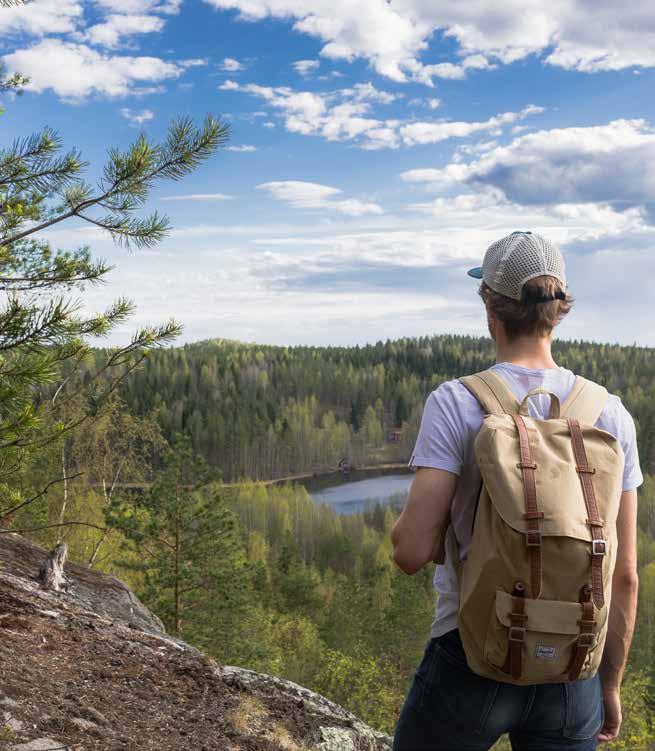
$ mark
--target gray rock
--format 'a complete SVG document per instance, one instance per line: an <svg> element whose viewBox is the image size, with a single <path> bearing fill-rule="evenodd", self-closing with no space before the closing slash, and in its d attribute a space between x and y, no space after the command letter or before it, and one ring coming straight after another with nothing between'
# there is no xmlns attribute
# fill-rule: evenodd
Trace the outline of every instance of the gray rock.
<svg viewBox="0 0 655 751"><path fill-rule="evenodd" d="M76 727L83 732L88 733L92 735L100 735L101 731L100 727L94 722L81 718L73 718L70 722Z"/></svg>
<svg viewBox="0 0 655 751"><path fill-rule="evenodd" d="M22 743L14 746L12 751L70 751L70 748L58 741L47 738L40 738L26 743Z"/></svg>
<svg viewBox="0 0 655 751"><path fill-rule="evenodd" d="M316 746L316 751L357 751L356 737L353 731L347 729L334 727L319 727L319 733L320 737Z"/></svg>
<svg viewBox="0 0 655 751"><path fill-rule="evenodd" d="M109 723L108 719L98 710L91 706L81 705L78 710L81 716L88 720L90 720L98 725L108 725Z"/></svg>
<svg viewBox="0 0 655 751"><path fill-rule="evenodd" d="M0 543L0 568L5 576L19 586L40 596L44 602L55 606L48 609L54 612L67 604L82 607L100 616L133 624L136 628L153 633L164 633L164 628L160 619L148 610L125 584L114 577L108 576L87 567L66 561L64 570L69 586L66 591L56 592L38 591L42 588L36 578L39 571L49 556L49 552L35 545L16 534L3 534Z"/></svg>
<svg viewBox="0 0 655 751"><path fill-rule="evenodd" d="M146 658L180 660L187 670L198 670L198 680L207 681L208 686L220 680L221 687L237 693L241 691L261 701L263 733L284 723L284 713L294 706L306 716L307 723L301 723L305 737L293 739L293 743L307 751L391 751L392 740L389 736L374 730L350 712L324 697L293 682L243 668L208 663L195 648L166 634L161 621L144 606L125 584L114 578L69 562L65 563L65 573L70 585L64 592L45 591L38 583L37 574L48 553L15 534L0 535L0 588L9 590L17 601L24 601L25 612L87 627L87 638L92 645L98 631L102 630L102 639L113 640L128 662L137 664ZM109 720L98 710L86 704L80 690L73 689L68 699L67 717L76 729L90 736L119 739L111 714ZM45 737L25 742L13 741L12 751L71 751L64 743ZM6 697L0 700L0 706L13 716L20 703ZM251 737L250 728L241 729L233 728L228 737ZM41 713L48 712L50 707L46 705L35 708ZM169 697L170 705L178 705L181 701ZM43 723L47 715L41 714Z"/></svg>
<svg viewBox="0 0 655 751"><path fill-rule="evenodd" d="M12 730L16 734L20 733L23 728L23 722L14 717L10 712L4 712L4 725Z"/></svg>
<svg viewBox="0 0 655 751"><path fill-rule="evenodd" d="M365 751L391 751L392 739L386 734L373 730L355 715L323 696L291 681L243 668L232 666L218 666L216 672L229 682L235 683L245 688L254 694L273 696L285 696L302 705L305 712L325 722L319 726L319 737L311 740L309 748L319 751Z"/></svg>

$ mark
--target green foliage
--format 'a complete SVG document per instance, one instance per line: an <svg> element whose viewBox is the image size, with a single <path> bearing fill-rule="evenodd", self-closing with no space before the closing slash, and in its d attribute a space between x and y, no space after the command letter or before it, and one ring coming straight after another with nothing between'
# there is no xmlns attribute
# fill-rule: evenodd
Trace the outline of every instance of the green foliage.
<svg viewBox="0 0 655 751"><path fill-rule="evenodd" d="M246 554L234 514L226 507L216 486L209 486L211 474L204 461L194 456L187 440L181 439L165 456L163 469L150 489L127 500L120 498L113 502L108 512L108 524L121 532L139 555L139 560L126 565L142 574L142 593L176 635L184 636L200 644L206 643L217 619L233 619L234 627L249 581L245 568Z"/></svg>
<svg viewBox="0 0 655 751"><path fill-rule="evenodd" d="M266 479L335 469L343 456L356 465L407 461L414 444L425 400L432 389L444 381L491 365L494 354L491 340L465 336L437 336L381 342L361 347L281 347L214 340L159 351L125 384L124 395L131 412L156 415L167 438L180 431L191 437L195 451L220 468L226 483L245 478ZM619 396L635 417L643 467L655 473L655 349L575 342L555 342L554 352L558 363L602 383ZM399 442L387 441L390 428L402 428Z"/></svg>
<svg viewBox="0 0 655 751"><path fill-rule="evenodd" d="M63 150L62 138L50 128L18 139L0 151L0 289L4 295L0 311L0 465L0 523L7 523L26 507L40 500L54 482L67 480L58 473L29 498L18 492L11 478L30 464L49 443L62 441L64 436L98 414L124 378L141 364L151 349L171 342L181 329L175 321L136 330L129 345L104 352L101 359L91 355L90 340L105 336L129 318L135 306L121 297L99 315L84 314L81 300L74 296L103 281L110 268L103 260L94 260L87 246L71 251L53 248L41 231L70 219L84 220L108 232L119 243L141 247L158 242L167 231L167 219L156 214L143 218L138 215L156 181L181 179L207 158L227 139L228 128L209 115L199 129L186 117L172 123L163 143L151 143L143 134L124 153L110 148L107 164L95 189L81 178L86 165L77 149ZM9 77L0 68L0 90L19 89L26 81L20 74Z"/></svg>
<svg viewBox="0 0 655 751"><path fill-rule="evenodd" d="M628 674L622 685L621 694L623 721L619 738L615 741L604 746L609 751L649 751L655 747L655 727L653 715L654 705L654 687L652 679L645 671L638 671Z"/></svg>
<svg viewBox="0 0 655 751"><path fill-rule="evenodd" d="M356 647L351 655L346 655L337 651L328 650L324 656L320 677L316 687L318 691L348 708L374 727L393 732L393 718L397 717L399 710L398 676L392 665L383 657L374 657L364 649Z"/></svg>

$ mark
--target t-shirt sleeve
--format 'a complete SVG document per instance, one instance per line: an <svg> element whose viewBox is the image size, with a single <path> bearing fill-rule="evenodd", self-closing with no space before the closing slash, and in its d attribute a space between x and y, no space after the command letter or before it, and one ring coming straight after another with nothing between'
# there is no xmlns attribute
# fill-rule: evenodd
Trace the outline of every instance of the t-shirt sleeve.
<svg viewBox="0 0 655 751"><path fill-rule="evenodd" d="M635 489L643 483L643 476L640 466L635 423L633 418L623 404L619 396L611 395L599 422L599 427L603 427L616 436L623 450L625 459L622 486L623 491Z"/></svg>
<svg viewBox="0 0 655 751"><path fill-rule="evenodd" d="M635 423L631 415L622 403L618 398L620 420L619 433L618 437L624 452L625 460L622 490L625 491L634 489L641 485L644 479L640 466Z"/></svg>
<svg viewBox="0 0 655 751"><path fill-rule="evenodd" d="M457 402L456 389L459 384L449 380L430 393L425 403L420 426L413 453L408 464L409 468L426 467L447 470L460 476L465 460L465 448L468 433L466 423Z"/></svg>

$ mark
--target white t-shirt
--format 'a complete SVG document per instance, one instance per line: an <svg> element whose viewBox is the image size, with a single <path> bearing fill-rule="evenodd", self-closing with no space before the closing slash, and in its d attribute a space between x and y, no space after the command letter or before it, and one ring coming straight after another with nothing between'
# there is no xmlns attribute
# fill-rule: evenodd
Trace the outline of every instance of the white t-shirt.
<svg viewBox="0 0 655 751"><path fill-rule="evenodd" d="M451 522L446 535L446 556L444 564L435 566L434 586L438 596L435 619L431 628L431 637L439 636L457 627L457 615L459 604L458 584L454 566L455 555L461 560L466 557L470 545L474 510L481 481L473 450L474 440L482 424L484 413L476 398L456 379L442 384L429 395L425 404L419 432L409 466L443 469L457 474L459 478L451 507ZM634 421L618 396L611 394L595 426L612 433L622 446L625 456L623 491L633 489L642 484L643 477L639 464ZM505 362L492 367L504 380L520 402L531 389L542 387L556 394L563 403L574 384L575 376L573 372L562 367L543 369L532 369ZM528 401L530 417L545 419L551 401L547 395L538 395Z"/></svg>

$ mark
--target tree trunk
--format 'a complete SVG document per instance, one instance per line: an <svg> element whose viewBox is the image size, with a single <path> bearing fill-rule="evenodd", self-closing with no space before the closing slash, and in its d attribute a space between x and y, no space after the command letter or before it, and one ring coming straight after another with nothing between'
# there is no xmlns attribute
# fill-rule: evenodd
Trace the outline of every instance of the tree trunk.
<svg viewBox="0 0 655 751"><path fill-rule="evenodd" d="M67 588L67 581L64 574L64 568L67 556L68 548L66 543L60 543L54 549L48 558L45 560L40 569L38 578L44 588L56 591L60 591Z"/></svg>

